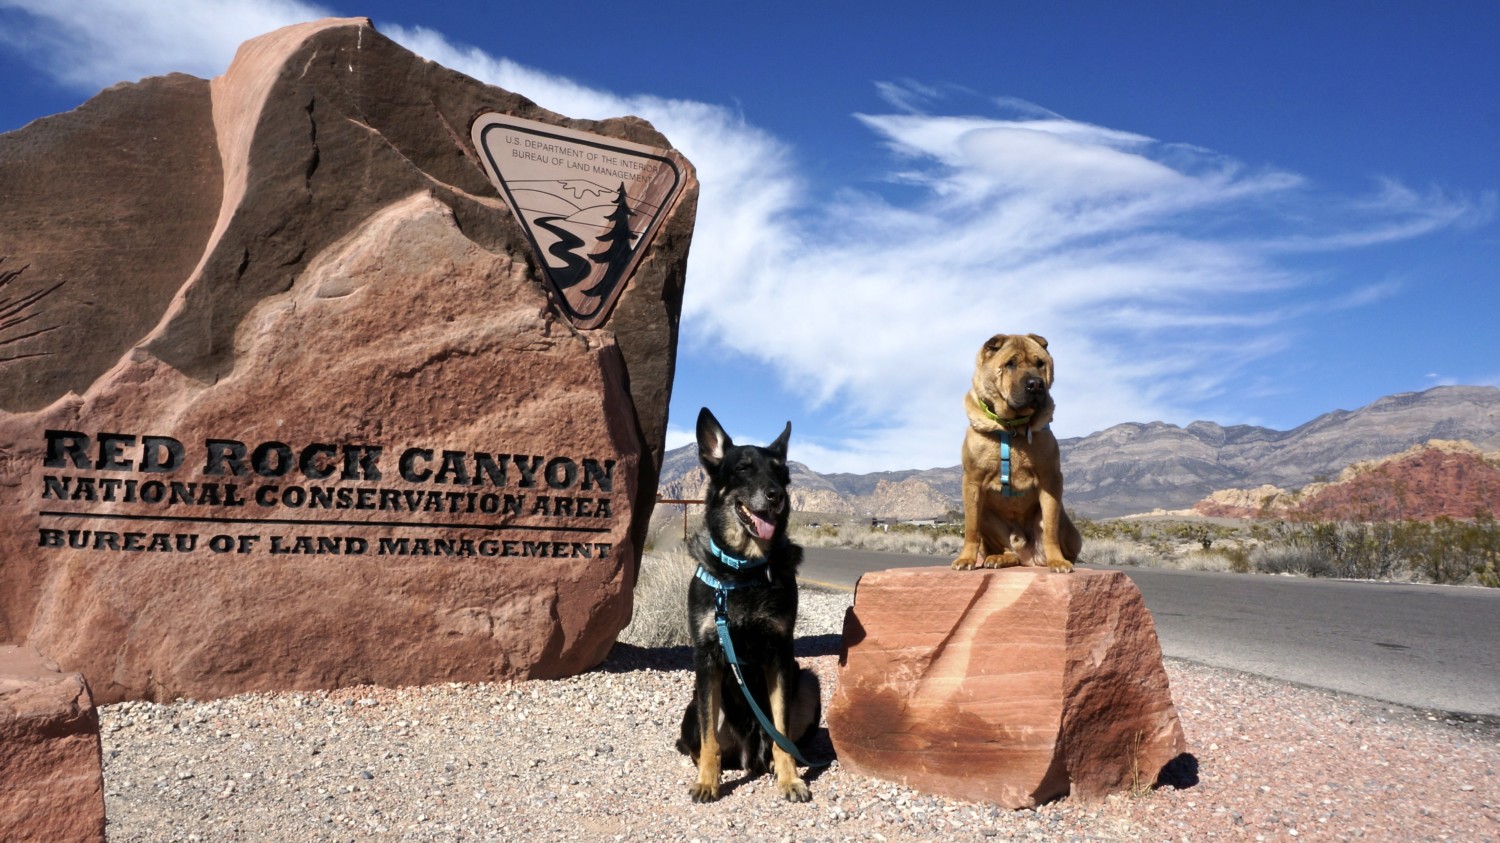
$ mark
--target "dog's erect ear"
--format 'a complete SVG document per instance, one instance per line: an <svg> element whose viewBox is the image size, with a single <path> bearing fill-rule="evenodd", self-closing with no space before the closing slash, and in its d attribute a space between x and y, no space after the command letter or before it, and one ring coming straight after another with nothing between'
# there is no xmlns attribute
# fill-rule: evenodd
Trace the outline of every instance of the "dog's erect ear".
<svg viewBox="0 0 1500 843"><path fill-rule="evenodd" d="M707 407L703 407L697 421L697 437L700 461L711 474L722 463L726 450L734 445L730 438Z"/></svg>
<svg viewBox="0 0 1500 843"><path fill-rule="evenodd" d="M791 422L788 421L785 428L778 438L766 447L775 454L784 462L786 461L788 444L791 431Z"/></svg>
<svg viewBox="0 0 1500 843"><path fill-rule="evenodd" d="M1004 334L996 334L983 344L980 353L980 359L986 359L1001 349L1010 338L1010 335Z"/></svg>
<svg viewBox="0 0 1500 843"><path fill-rule="evenodd" d="M1030 338L1044 349L1048 347L1048 343L1046 339L1039 335L1034 333L1028 334Z"/></svg>

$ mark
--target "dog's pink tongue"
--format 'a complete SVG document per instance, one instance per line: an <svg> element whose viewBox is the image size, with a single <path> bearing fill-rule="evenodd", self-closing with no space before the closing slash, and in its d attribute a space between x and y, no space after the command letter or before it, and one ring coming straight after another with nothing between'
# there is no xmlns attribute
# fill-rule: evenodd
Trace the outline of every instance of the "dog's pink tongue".
<svg viewBox="0 0 1500 843"><path fill-rule="evenodd" d="M750 515L754 532L758 538L765 540L769 540L773 537L776 527L773 522L761 518L758 514L751 512Z"/></svg>

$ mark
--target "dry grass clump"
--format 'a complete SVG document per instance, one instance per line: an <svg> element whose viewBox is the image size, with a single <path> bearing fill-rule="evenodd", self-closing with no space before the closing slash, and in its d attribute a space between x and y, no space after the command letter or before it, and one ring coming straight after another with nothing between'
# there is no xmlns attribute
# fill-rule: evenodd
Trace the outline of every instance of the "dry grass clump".
<svg viewBox="0 0 1500 843"><path fill-rule="evenodd" d="M652 551L643 554L634 596L632 621L618 636L619 642L647 648L689 645L687 617L687 589L696 568L696 562L684 547L680 546L668 550Z"/></svg>
<svg viewBox="0 0 1500 843"><path fill-rule="evenodd" d="M926 556L956 556L962 547L962 537L951 531L941 531L923 527L893 526L889 530L854 524L841 524L816 527L792 527L791 539L805 547L831 547Z"/></svg>
<svg viewBox="0 0 1500 843"><path fill-rule="evenodd" d="M1251 564L1256 572L1271 574L1284 574L1313 577L1325 577L1333 575L1333 567L1325 556L1313 549L1298 545L1277 543L1257 546L1251 553Z"/></svg>
<svg viewBox="0 0 1500 843"><path fill-rule="evenodd" d="M1165 548L1127 539L1111 538L1093 538L1084 540L1080 561L1084 564L1117 567L1131 567L1220 572L1236 571L1241 572L1248 570L1244 551L1235 547L1216 547L1209 549L1193 547Z"/></svg>
<svg viewBox="0 0 1500 843"><path fill-rule="evenodd" d="M1120 567L1162 567L1160 555L1152 552L1148 547L1140 543L1128 540L1108 538L1085 539L1079 561L1084 564Z"/></svg>

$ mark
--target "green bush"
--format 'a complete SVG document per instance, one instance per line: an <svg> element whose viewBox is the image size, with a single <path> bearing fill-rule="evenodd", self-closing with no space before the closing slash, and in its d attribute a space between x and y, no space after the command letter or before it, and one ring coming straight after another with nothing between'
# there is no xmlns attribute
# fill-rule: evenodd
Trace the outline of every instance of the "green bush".
<svg viewBox="0 0 1500 843"><path fill-rule="evenodd" d="M1256 570L1360 579L1411 579L1441 584L1457 584L1473 580L1483 583L1496 577L1492 572L1500 569L1500 526L1492 519L1481 517L1469 522L1445 518L1430 522L1277 522L1257 528L1263 545L1251 558Z"/></svg>
<svg viewBox="0 0 1500 843"><path fill-rule="evenodd" d="M1500 588L1500 567L1494 563L1490 563L1476 568L1474 572L1477 581L1484 586L1494 588Z"/></svg>
<svg viewBox="0 0 1500 843"><path fill-rule="evenodd" d="M1369 524L1357 522L1322 522L1301 525L1285 539L1295 546L1322 555L1327 572L1319 575L1355 579L1389 579L1399 571L1406 553L1408 529L1400 522L1378 522Z"/></svg>
<svg viewBox="0 0 1500 843"><path fill-rule="evenodd" d="M1479 580L1478 571L1482 568L1488 573L1500 555L1500 532L1492 521L1460 522L1447 518L1441 518L1429 524L1414 525L1410 550L1411 562L1414 575L1429 582L1447 584L1461 583L1473 577Z"/></svg>

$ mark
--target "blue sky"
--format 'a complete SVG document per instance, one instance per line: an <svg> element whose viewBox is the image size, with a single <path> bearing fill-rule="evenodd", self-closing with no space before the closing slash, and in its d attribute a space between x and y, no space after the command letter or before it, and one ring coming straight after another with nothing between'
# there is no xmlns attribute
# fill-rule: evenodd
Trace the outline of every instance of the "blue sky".
<svg viewBox="0 0 1500 843"><path fill-rule="evenodd" d="M0 0L0 132L75 107L104 86L176 70L208 77L224 72L238 43L281 25L328 16L368 16L384 34L427 57L577 118L638 114L652 121L697 167L703 189L689 272L669 447L687 443L699 406L709 405L738 440L766 442L793 420L792 457L824 473L956 465L964 421L960 406L978 346L994 332L1041 332L1057 355L1057 434L1076 437L1127 421L1252 423L1286 430L1332 409L1354 409L1383 395L1454 383L1500 385L1500 52L1500 4L1488 2L828 3L365 3Z"/></svg>

